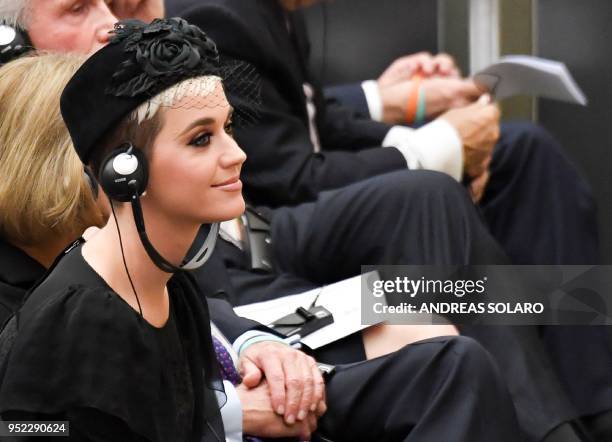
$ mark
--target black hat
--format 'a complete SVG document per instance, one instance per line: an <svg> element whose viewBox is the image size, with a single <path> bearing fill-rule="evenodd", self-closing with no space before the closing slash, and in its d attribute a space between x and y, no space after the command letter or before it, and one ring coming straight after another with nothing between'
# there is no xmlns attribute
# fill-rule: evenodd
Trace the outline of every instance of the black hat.
<svg viewBox="0 0 612 442"><path fill-rule="evenodd" d="M214 75L221 77L228 96L234 96L234 100L230 99L235 108L243 110L243 116L253 112L245 109L255 103L256 87L245 88L245 84L254 85L253 72L244 68L242 63L221 61L214 42L199 28L179 18L155 19L149 25L137 20L127 20L118 22L108 45L98 51L85 62L68 83L61 96L61 112L77 152L83 163L88 163L92 153L98 143L131 112L140 105L170 87L187 79L201 76ZM243 97L236 97L231 90L240 90Z"/></svg>

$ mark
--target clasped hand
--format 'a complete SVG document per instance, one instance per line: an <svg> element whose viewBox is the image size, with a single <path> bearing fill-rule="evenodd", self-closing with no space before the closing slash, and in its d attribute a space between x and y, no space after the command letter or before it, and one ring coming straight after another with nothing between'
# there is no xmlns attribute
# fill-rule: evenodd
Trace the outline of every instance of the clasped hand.
<svg viewBox="0 0 612 442"><path fill-rule="evenodd" d="M309 440L312 433L316 430L318 418L326 412L324 381L314 359L304 353L284 344L273 341L264 341L252 345L243 352L238 362L238 369L242 377L242 384L237 387L243 410L243 430L244 434L262 437L298 437L302 440Z"/></svg>
<svg viewBox="0 0 612 442"><path fill-rule="evenodd" d="M470 79L462 79L460 72L453 59L447 54L432 55L425 52L402 57L393 62L377 80L383 104L383 115L386 122L394 124L403 122L409 95L414 92L413 76L417 74L423 78L421 85L424 91L426 102L426 115L430 118L440 116L454 127L462 141L465 173L471 179L470 188L473 200L477 202L482 198L489 178L489 168L493 149L499 137L500 131L499 121L500 115L498 107L490 102L490 98Z"/></svg>

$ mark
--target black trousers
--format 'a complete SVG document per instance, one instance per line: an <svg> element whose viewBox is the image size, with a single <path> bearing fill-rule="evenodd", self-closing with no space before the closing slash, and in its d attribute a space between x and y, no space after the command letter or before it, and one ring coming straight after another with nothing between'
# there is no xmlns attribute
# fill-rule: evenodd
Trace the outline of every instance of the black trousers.
<svg viewBox="0 0 612 442"><path fill-rule="evenodd" d="M446 175L421 171L388 173L336 191L323 192L316 202L278 210L273 221L273 238L286 240L275 249L278 267L286 274L300 275L321 285L359 274L361 264L461 264L508 263L508 259L483 223L464 189ZM567 396L552 359L536 327L511 327L471 326L461 328L461 333L482 343L504 370L505 379L513 397L519 420L529 440L537 441L558 425L581 414ZM322 220L333 221L326 229ZM309 224L299 220L314 220Z"/></svg>
<svg viewBox="0 0 612 442"><path fill-rule="evenodd" d="M463 337L441 337L426 340L407 346L397 352L370 361L338 366L337 371L328 382L326 388L328 410L319 423L319 432L334 441L350 441L489 442L519 442L522 437L507 388L496 366L487 352L473 340Z"/></svg>
<svg viewBox="0 0 612 442"><path fill-rule="evenodd" d="M486 223L495 239L499 242L514 264L591 265L601 263L595 203L590 187L564 154L561 147L553 137L539 126L528 123L504 124L491 166L491 178L480 206ZM595 414L612 408L612 345L610 328L598 326L555 326L538 329L560 379L579 415Z"/></svg>
<svg viewBox="0 0 612 442"><path fill-rule="evenodd" d="M502 125L500 139L496 147L490 168L491 177L480 205L485 221L491 232L514 264L587 265L600 263L599 238L595 204L589 184L567 158L558 142L542 127L529 123L508 123Z"/></svg>

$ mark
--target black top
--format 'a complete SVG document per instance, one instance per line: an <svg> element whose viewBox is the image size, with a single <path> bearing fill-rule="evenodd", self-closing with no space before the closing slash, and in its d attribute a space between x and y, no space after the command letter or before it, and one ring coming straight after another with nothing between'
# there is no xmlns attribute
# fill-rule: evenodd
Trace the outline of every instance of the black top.
<svg viewBox="0 0 612 442"><path fill-rule="evenodd" d="M19 308L28 290L33 287L37 280L43 277L46 271L44 267L20 249L12 245L0 238L0 327L11 314Z"/></svg>
<svg viewBox="0 0 612 442"><path fill-rule="evenodd" d="M212 348L208 310L199 298L193 281L183 272L175 274L168 283L171 311L168 322L161 328L153 327L107 285L82 257L81 246L77 245L63 257L45 280L33 290L22 307L7 323L0 336L0 413L5 420L27 419L70 420L71 438L75 440L170 441L209 441L224 440L222 423L214 390L223 391Z"/></svg>

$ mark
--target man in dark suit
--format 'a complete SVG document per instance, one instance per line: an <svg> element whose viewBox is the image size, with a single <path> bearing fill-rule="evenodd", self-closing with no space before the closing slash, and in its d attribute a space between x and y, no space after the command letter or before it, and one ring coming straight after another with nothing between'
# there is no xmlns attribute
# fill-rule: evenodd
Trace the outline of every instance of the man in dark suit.
<svg viewBox="0 0 612 442"><path fill-rule="evenodd" d="M486 172L485 162L473 161L471 145L486 150L488 145L464 134L496 132L497 121L483 108L457 109L408 134L400 128L356 117L355 112L334 103L325 102L306 66L308 47L301 15L284 13L276 0L238 4L233 16L211 9L211 14L219 20L204 20L201 24L217 40L222 52L255 65L263 77L262 108L258 124L237 132L236 136L248 155L244 178L246 193L252 203L270 206L291 205L314 200L322 190L342 187L375 175L395 170L422 168L442 171L458 179L476 179ZM490 229L515 264L562 264L595 263L599 260L594 205L588 185L563 155L557 144L542 129L524 124L504 125L489 168L490 178L480 204ZM317 113L308 114L304 84L312 84L312 104ZM168 3L169 14L181 13L179 1ZM222 31L230 21L234 31L231 35ZM393 146L385 149L373 148L381 145ZM462 168L461 149L465 162Z"/></svg>

